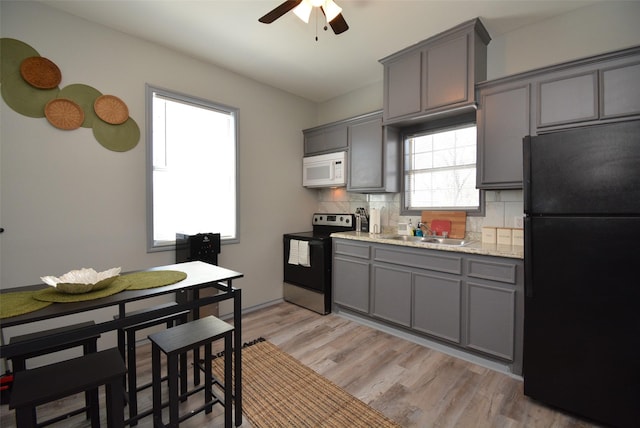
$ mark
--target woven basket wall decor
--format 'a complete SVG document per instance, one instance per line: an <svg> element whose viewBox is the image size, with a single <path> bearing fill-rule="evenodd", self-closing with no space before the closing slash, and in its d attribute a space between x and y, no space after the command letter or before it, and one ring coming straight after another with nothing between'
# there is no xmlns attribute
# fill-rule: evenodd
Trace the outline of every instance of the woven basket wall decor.
<svg viewBox="0 0 640 428"><path fill-rule="evenodd" d="M20 72L25 81L34 87L41 89L51 89L57 87L61 81L61 72L55 63L44 57L35 56L33 57L29 57L23 60L20 66Z"/></svg>

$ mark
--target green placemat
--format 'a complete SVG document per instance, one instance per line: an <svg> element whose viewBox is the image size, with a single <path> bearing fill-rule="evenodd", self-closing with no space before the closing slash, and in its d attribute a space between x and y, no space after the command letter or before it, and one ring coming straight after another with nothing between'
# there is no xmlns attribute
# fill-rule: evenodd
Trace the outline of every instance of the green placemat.
<svg viewBox="0 0 640 428"><path fill-rule="evenodd" d="M97 299L115 294L129 288L130 282L122 277L118 278L106 288L82 294L66 294L58 291L53 287L36 292L33 297L38 300L49 302L67 303L85 301Z"/></svg>
<svg viewBox="0 0 640 428"><path fill-rule="evenodd" d="M50 305L53 302L40 301L33 298L34 294L40 291L24 291L22 292L9 292L0 294L0 319L7 318L39 310Z"/></svg>
<svg viewBox="0 0 640 428"><path fill-rule="evenodd" d="M128 290L139 290L169 285L182 281L187 277L186 273L180 271L166 270L162 270L160 271L152 271L138 272L130 274L122 275L122 278L124 278L131 284L128 288Z"/></svg>

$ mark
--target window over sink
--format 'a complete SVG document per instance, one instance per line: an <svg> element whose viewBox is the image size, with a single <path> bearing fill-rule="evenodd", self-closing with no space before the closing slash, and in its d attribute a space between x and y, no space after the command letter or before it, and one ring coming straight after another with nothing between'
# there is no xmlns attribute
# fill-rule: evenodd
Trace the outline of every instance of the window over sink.
<svg viewBox="0 0 640 428"><path fill-rule="evenodd" d="M197 98L147 85L146 90L147 125L147 230L149 252L174 249L176 233L220 233L222 242L238 242L238 202L237 109Z"/></svg>
<svg viewBox="0 0 640 428"><path fill-rule="evenodd" d="M402 199L404 212L444 209L478 211L480 206L480 192L476 187L476 122L456 120L404 132L403 162L404 174Z"/></svg>

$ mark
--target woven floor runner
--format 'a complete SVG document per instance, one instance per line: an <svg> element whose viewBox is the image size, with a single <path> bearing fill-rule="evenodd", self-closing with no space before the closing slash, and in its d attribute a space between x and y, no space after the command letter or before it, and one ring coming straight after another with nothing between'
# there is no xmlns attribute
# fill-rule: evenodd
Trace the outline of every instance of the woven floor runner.
<svg viewBox="0 0 640 428"><path fill-rule="evenodd" d="M259 339L244 347L242 352L243 394L243 412L255 428L297 428L310 427L345 428L400 427L385 416L304 365L269 342ZM212 361L214 374L223 378L223 356Z"/></svg>

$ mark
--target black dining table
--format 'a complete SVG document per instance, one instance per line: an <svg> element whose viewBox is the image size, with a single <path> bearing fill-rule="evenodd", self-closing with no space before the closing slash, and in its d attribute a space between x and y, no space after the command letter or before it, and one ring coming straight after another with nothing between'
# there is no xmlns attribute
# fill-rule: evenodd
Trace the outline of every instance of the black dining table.
<svg viewBox="0 0 640 428"><path fill-rule="evenodd" d="M243 277L243 274L218 266L199 261L188 262L151 268L140 272L169 270L185 272L187 276L184 280L170 285L138 290L125 290L112 295L91 300L68 303L55 303L38 310L0 320L0 330L7 328L110 307L118 307L118 317L78 329L57 332L30 340L24 340L14 343L4 343L4 335L0 333L0 358L8 359L13 356L33 352L57 343L73 341L88 335L105 333L187 310L191 311L196 319L199 315L199 309L204 306L231 299L233 300L233 314L234 336L233 344L234 362L234 378L233 393L235 404L235 426L242 424L242 376L241 353L242 349L241 314L241 289L232 287L232 281ZM178 299L178 305L160 307L156 310L138 312L127 315L126 307L128 303L144 301L153 297L191 291L193 299ZM27 291L34 291L50 287L44 284L1 289L0 293ZM200 290L212 287L216 289L218 293L200 297Z"/></svg>

